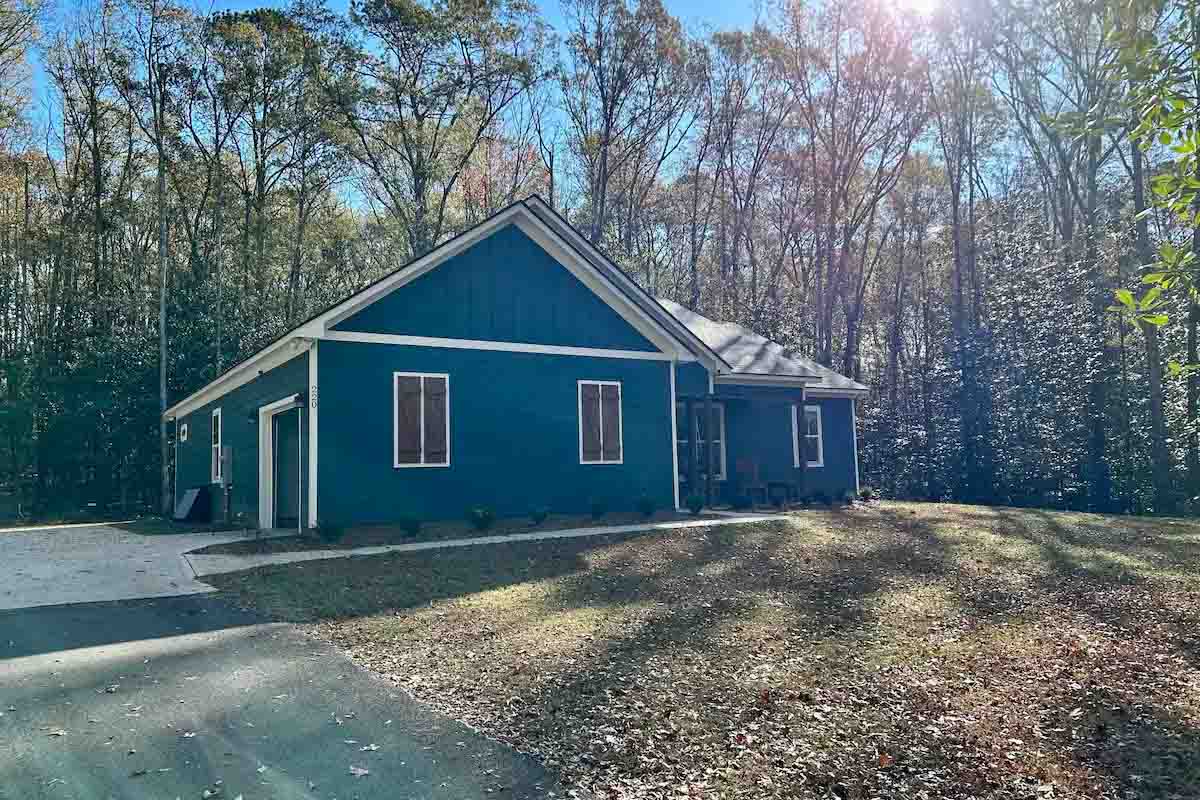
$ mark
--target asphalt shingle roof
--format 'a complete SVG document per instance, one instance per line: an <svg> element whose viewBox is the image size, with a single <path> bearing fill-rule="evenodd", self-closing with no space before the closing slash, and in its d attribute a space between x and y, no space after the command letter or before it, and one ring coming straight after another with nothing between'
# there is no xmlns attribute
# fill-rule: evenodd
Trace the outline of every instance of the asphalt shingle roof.
<svg viewBox="0 0 1200 800"><path fill-rule="evenodd" d="M818 377L821 382L808 385L815 388L849 391L866 391L867 387L807 358L787 355L784 347L759 335L736 323L714 321L670 300L659 298L659 303L694 334L732 366L737 373L794 377Z"/></svg>

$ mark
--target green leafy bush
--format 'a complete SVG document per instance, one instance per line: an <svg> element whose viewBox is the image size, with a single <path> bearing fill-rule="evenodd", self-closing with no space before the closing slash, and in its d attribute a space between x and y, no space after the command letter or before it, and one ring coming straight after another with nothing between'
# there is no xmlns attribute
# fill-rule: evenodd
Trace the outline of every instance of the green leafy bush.
<svg viewBox="0 0 1200 800"><path fill-rule="evenodd" d="M647 493L642 493L637 500L637 509L642 516L646 518L653 516L657 509L657 505L652 497Z"/></svg>
<svg viewBox="0 0 1200 800"><path fill-rule="evenodd" d="M685 504L692 515L699 515L704 507L705 503L704 497L699 494L691 494L685 499Z"/></svg>
<svg viewBox="0 0 1200 800"><path fill-rule="evenodd" d="M415 517L404 517L399 520L398 524L401 530L406 537L416 537L420 532L422 525L421 520Z"/></svg>
<svg viewBox="0 0 1200 800"><path fill-rule="evenodd" d="M469 523L478 531L484 531L492 527L495 521L495 514L494 510L488 507L477 507L471 509L467 515Z"/></svg>
<svg viewBox="0 0 1200 800"><path fill-rule="evenodd" d="M589 505L591 517L594 519L601 519L607 512L607 504L602 498L593 498Z"/></svg>
<svg viewBox="0 0 1200 800"><path fill-rule="evenodd" d="M535 527L542 525L548 518L551 511L545 507L540 507L533 510L530 515L532 525Z"/></svg>
<svg viewBox="0 0 1200 800"><path fill-rule="evenodd" d="M749 495L744 493L734 496L731 502L732 507L734 510L743 511L751 509L753 506L753 500Z"/></svg>
<svg viewBox="0 0 1200 800"><path fill-rule="evenodd" d="M876 498L876 493L874 488L870 487L862 487L859 492L859 497L864 501L870 501Z"/></svg>

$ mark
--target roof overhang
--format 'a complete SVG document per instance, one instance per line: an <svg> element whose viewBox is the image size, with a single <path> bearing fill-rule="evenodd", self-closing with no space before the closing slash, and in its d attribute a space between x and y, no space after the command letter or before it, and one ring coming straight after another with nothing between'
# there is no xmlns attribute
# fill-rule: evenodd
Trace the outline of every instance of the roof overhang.
<svg viewBox="0 0 1200 800"><path fill-rule="evenodd" d="M752 385L806 388L821 381L820 376L802 376L778 374L744 373L733 373L716 375L715 383L738 385Z"/></svg>
<svg viewBox="0 0 1200 800"><path fill-rule="evenodd" d="M805 391L806 397L813 398L836 398L863 399L867 398L869 394L869 390L865 388L846 388L809 386Z"/></svg>
<svg viewBox="0 0 1200 800"><path fill-rule="evenodd" d="M294 333L285 336L229 370L163 412L164 419L177 419L198 409L256 378L260 375L298 356L307 350L311 341Z"/></svg>

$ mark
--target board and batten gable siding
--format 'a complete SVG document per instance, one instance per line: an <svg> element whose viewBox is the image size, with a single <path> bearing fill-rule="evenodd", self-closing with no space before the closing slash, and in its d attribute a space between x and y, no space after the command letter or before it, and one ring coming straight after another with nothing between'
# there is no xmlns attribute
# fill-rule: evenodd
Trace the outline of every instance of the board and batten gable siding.
<svg viewBox="0 0 1200 800"><path fill-rule="evenodd" d="M709 372L704 366L698 363L681 363L676 365L676 393L679 398L685 395L698 396L706 394L709 388Z"/></svg>
<svg viewBox="0 0 1200 800"><path fill-rule="evenodd" d="M798 481L792 442L792 406L799 401L800 388L717 384L717 394L737 398L726 404L727 469L731 482L736 485L736 465L739 458L757 460L762 480ZM851 429L851 400L844 398L809 398L803 404L821 407L824 454L824 466L807 468L803 477L805 495L826 492L831 498L840 498L846 491L855 492L854 445Z"/></svg>
<svg viewBox="0 0 1200 800"><path fill-rule="evenodd" d="M601 358L320 340L318 344L320 394L318 510L320 524L341 525L387 523L408 516L426 520L461 519L469 508L484 506L503 516L525 515L544 507L563 514L587 512L593 499L602 501L610 511L633 510L641 493L648 493L662 510L673 506L669 362L637 359ZM393 373L443 373L449 375L450 465L413 469L393 467ZM580 464L578 384L580 380L621 381L623 457L621 464Z"/></svg>
<svg viewBox="0 0 1200 800"><path fill-rule="evenodd" d="M507 225L426 273L333 326L335 331L462 339L654 352L655 346L515 225Z"/></svg>
<svg viewBox="0 0 1200 800"><path fill-rule="evenodd" d="M306 349L295 357L268 371L210 403L178 419L177 424L187 424L189 429L188 441L178 442L177 461L177 491L180 496L189 488L211 483L211 440L212 409L222 408L223 443L232 448L232 480L231 514L245 514L251 525L257 524L258 510L258 409L262 406L299 393L306 398L308 393L308 357ZM302 519L307 519L308 420L306 403L301 409L301 496L304 507Z"/></svg>

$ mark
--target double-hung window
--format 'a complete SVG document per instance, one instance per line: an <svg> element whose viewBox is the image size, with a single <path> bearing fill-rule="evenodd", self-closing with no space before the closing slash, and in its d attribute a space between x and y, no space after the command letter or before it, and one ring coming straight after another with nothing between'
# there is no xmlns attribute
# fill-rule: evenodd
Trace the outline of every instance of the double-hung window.
<svg viewBox="0 0 1200 800"><path fill-rule="evenodd" d="M211 482L215 484L222 483L223 475L223 468L221 454L223 437L222 424L222 412L221 408L214 408L211 415Z"/></svg>
<svg viewBox="0 0 1200 800"><path fill-rule="evenodd" d="M823 443L821 407L816 405L793 405L792 410L793 444L794 466L800 468L800 453L803 452L807 460L806 467L823 467Z"/></svg>
<svg viewBox="0 0 1200 800"><path fill-rule="evenodd" d="M580 464L623 464L621 382L579 380L578 385Z"/></svg>
<svg viewBox="0 0 1200 800"><path fill-rule="evenodd" d="M394 467L450 466L449 376L445 374L395 372L393 376L394 406Z"/></svg>

